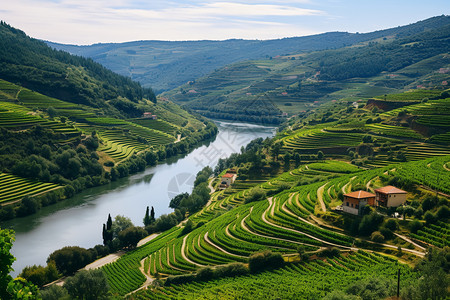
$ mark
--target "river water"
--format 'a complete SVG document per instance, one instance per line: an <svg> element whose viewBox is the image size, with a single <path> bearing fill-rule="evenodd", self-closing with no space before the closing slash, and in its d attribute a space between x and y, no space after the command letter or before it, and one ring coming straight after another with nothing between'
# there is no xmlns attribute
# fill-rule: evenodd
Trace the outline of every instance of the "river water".
<svg viewBox="0 0 450 300"><path fill-rule="evenodd" d="M267 138L274 135L276 128L251 124L216 121L219 131L215 140L199 147L187 155L147 169L142 172L106 185L86 190L70 199L42 209L36 214L23 218L14 219L0 224L1 228L12 228L16 234L16 240L13 245L12 254L18 259L14 262L12 276L18 275L24 267L36 264L45 265L46 260L50 253L65 246L78 246L89 248L102 243L102 224L106 222L109 213L113 217L121 214L130 218L135 226L143 226L143 219L147 206L154 206L156 216L173 212L168 206L170 199L181 192L191 192L196 173L206 166L215 167L219 158L224 158L235 152L239 152L241 147L246 145L252 140L259 137Z"/></svg>

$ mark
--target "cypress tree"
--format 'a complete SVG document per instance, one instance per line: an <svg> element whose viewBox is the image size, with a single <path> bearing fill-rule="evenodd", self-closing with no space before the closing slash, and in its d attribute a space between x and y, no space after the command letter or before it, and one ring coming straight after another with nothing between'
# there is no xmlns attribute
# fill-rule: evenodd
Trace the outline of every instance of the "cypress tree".
<svg viewBox="0 0 450 300"><path fill-rule="evenodd" d="M106 226L107 225L103 224L102 236L103 240L103 244L106 245L108 236L107 236L108 234L106 230Z"/></svg>
<svg viewBox="0 0 450 300"><path fill-rule="evenodd" d="M109 213L108 217L106 229L108 231L110 231L112 227L112 219Z"/></svg>
<svg viewBox="0 0 450 300"><path fill-rule="evenodd" d="M149 206L147 206L145 216L143 220L143 222L145 226L150 225L151 221L149 214Z"/></svg>
<svg viewBox="0 0 450 300"><path fill-rule="evenodd" d="M152 205L150 216L150 222L154 222L155 220L155 213L154 208Z"/></svg>

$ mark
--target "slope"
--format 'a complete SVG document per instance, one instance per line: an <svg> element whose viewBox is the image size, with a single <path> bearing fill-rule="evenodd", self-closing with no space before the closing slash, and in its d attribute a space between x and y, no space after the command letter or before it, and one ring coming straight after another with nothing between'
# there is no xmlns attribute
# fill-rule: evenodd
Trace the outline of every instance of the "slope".
<svg viewBox="0 0 450 300"><path fill-rule="evenodd" d="M440 29L418 34L395 40L383 40L335 50L329 50L286 56L264 60L242 62L227 66L197 80L165 93L162 96L195 110L206 116L211 117L252 121L257 120L269 123L280 122L282 116L303 113L316 107L321 103L346 97L353 100L417 88L431 88L444 89L448 86L450 58L448 51L450 31L450 26L445 26Z"/></svg>
<svg viewBox="0 0 450 300"><path fill-rule="evenodd" d="M439 16L412 24L395 28L360 34L341 32L332 32L316 35L263 41L253 40L199 41L172 42L158 41L140 41L117 44L98 44L87 46L64 45L48 42L48 44L56 49L67 51L73 54L89 57L117 73L130 77L146 87L151 86L159 92L169 90L187 82L192 81L226 65L250 59L262 59L286 54L339 48L364 42L376 40L401 38L443 26L450 23L448 16Z"/></svg>

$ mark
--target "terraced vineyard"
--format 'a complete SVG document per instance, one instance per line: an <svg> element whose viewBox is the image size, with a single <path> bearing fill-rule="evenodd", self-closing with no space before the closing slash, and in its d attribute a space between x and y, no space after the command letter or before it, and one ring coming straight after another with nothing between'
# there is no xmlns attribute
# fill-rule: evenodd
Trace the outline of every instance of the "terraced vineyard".
<svg viewBox="0 0 450 300"><path fill-rule="evenodd" d="M428 244L443 248L443 247L450 246L450 241L449 237L450 231L450 225L440 221L436 224L431 224L426 226L420 230L416 234L410 233L411 237L424 242Z"/></svg>
<svg viewBox="0 0 450 300"><path fill-rule="evenodd" d="M397 269L401 270L402 276L405 280L412 279L414 275L409 267L402 265L398 265L397 261L377 254L372 254L365 252L357 252L355 253L347 253L339 257L320 260L319 259L301 263L292 263L278 270L249 275L243 275L238 277L217 279L209 281L194 282L177 285L170 285L141 291L133 295L131 299L198 299L199 294L204 299L259 299L263 298L274 299L282 296L286 299L296 299L300 296L305 299L321 299L332 291L342 289L358 280L373 279L373 274L391 280L395 279Z"/></svg>
<svg viewBox="0 0 450 300"><path fill-rule="evenodd" d="M144 127L164 132L173 136L176 134L174 134L179 128L163 120L142 119L133 119L132 121L135 123L140 125Z"/></svg>
<svg viewBox="0 0 450 300"><path fill-rule="evenodd" d="M210 203L200 211L190 217L194 224L201 222L205 224L185 235L181 234L182 228L175 227L159 236L151 242L124 256L105 270L113 287L113 292L121 296L132 291L131 287L118 284L118 280L138 283L133 271L118 273L113 269L137 269L142 265L147 276L161 276L178 275L192 272L201 267L223 265L232 262L245 262L252 253L268 249L274 252L280 252L284 255L295 253L298 246L303 245L308 252L331 246L346 250L355 250L355 239L346 235L318 225L310 216L315 214L323 206L327 209L340 203L337 195L341 192L349 192L353 185L365 185L371 187L371 183L380 175L386 172L389 168L376 169L362 172L356 167L338 161L326 162L320 163L312 163L295 170L287 172L267 181L239 184L239 188L228 191L219 191L213 194ZM258 186L269 192L275 191L275 195L263 201L244 204L249 188L245 189L246 185L251 187ZM328 178L328 180L306 185L295 186L277 193L279 187L306 178ZM388 246L394 251L397 246ZM145 278L140 278L142 284Z"/></svg>
<svg viewBox="0 0 450 300"><path fill-rule="evenodd" d="M8 129L17 130L23 130L29 128L33 126L39 125L44 128L52 130L56 133L59 133L63 135L61 138L61 142L67 142L71 140L76 137L80 136L80 132L72 126L67 124L42 118L38 116L33 115L28 109L22 106L11 103L5 102L0 102L0 127L4 127Z"/></svg>
<svg viewBox="0 0 450 300"><path fill-rule="evenodd" d="M10 202L21 199L27 195L31 196L36 195L60 188L63 186L51 183L45 183L31 180L23 178L10 174L0 173L0 203Z"/></svg>

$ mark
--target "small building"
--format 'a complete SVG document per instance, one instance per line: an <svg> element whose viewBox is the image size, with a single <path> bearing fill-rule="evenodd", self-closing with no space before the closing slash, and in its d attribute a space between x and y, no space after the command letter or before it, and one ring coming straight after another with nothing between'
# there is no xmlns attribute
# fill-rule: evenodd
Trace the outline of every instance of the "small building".
<svg viewBox="0 0 450 300"><path fill-rule="evenodd" d="M236 174L227 173L222 176L222 184L227 184L225 185L230 186L233 182L234 184L235 177L236 179Z"/></svg>
<svg viewBox="0 0 450 300"><path fill-rule="evenodd" d="M155 119L153 120L157 119L157 116L153 114L150 112L144 112L142 116L142 118L151 119Z"/></svg>
<svg viewBox="0 0 450 300"><path fill-rule="evenodd" d="M377 206L390 207L396 207L401 205L405 203L406 201L407 192L397 188L393 186L386 186L381 188L375 189L376 197L375 199L376 201Z"/></svg>
<svg viewBox="0 0 450 300"><path fill-rule="evenodd" d="M351 214L358 215L362 214L362 210L364 206L368 205L373 206L375 205L375 201L376 195L362 190L358 190L360 191L356 191L349 193L345 194L342 206L343 211Z"/></svg>

